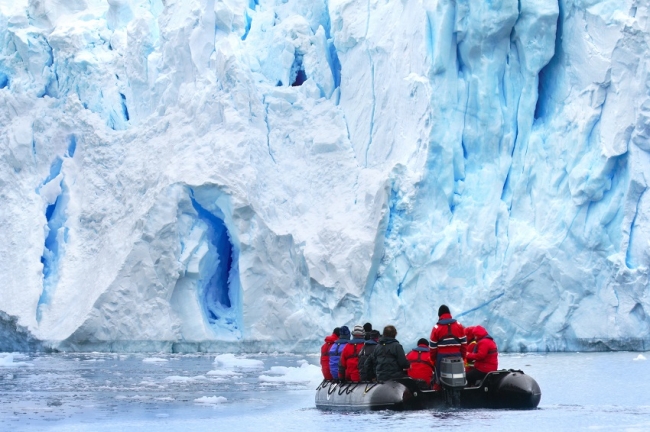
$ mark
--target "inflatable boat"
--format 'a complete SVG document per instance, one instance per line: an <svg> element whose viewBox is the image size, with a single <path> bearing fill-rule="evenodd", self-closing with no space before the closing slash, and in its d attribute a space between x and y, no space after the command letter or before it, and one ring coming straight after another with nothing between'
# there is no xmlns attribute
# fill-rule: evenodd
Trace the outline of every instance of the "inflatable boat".
<svg viewBox="0 0 650 432"><path fill-rule="evenodd" d="M363 382L359 383L339 383L332 381L324 381L318 386L315 399L316 407L320 409L367 410L411 410L449 407L447 390L436 391L422 388L421 383L409 378L403 378L380 383ZM534 379L519 370L499 370L488 374L478 385L460 389L460 408L532 409L537 408L541 398L541 389Z"/></svg>

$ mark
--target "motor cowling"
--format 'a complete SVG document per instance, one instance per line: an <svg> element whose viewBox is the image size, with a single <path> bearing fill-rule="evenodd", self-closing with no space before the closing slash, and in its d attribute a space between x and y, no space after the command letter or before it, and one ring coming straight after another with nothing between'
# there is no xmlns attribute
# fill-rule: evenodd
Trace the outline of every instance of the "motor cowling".
<svg viewBox="0 0 650 432"><path fill-rule="evenodd" d="M440 378L442 385L452 388L461 388L467 385L464 363L462 357L446 357L440 360Z"/></svg>

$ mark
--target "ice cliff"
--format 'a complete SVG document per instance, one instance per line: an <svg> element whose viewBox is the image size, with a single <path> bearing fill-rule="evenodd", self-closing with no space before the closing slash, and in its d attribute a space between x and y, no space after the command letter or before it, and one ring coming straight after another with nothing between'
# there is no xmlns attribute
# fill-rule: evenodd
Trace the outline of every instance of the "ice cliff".
<svg viewBox="0 0 650 432"><path fill-rule="evenodd" d="M648 2L625 0L0 0L0 349L225 350L312 349L334 326L372 321L376 326L395 324L404 343L429 334L439 304L447 303L463 323L487 326L503 350L650 349L650 291L648 281L650 226L650 27Z"/></svg>

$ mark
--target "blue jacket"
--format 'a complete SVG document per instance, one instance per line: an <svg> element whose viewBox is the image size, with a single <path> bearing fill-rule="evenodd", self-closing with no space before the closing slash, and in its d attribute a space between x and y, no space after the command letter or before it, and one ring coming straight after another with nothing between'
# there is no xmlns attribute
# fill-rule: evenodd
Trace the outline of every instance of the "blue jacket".
<svg viewBox="0 0 650 432"><path fill-rule="evenodd" d="M341 326L339 330L339 338L331 347L329 351L329 359L330 371L334 380L338 378L339 363L341 354L347 343L349 342L351 334L349 328L346 326Z"/></svg>
<svg viewBox="0 0 650 432"><path fill-rule="evenodd" d="M334 379L337 379L338 375L340 357L342 352L349 340L350 339L340 338L331 346L329 353L329 359L330 371Z"/></svg>

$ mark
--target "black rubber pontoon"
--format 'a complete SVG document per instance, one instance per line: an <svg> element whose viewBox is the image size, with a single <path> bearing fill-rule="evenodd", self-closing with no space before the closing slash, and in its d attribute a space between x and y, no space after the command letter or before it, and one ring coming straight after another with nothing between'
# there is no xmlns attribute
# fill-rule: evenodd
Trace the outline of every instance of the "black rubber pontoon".
<svg viewBox="0 0 650 432"><path fill-rule="evenodd" d="M317 389L316 398L316 407L322 409L365 410L381 410L385 409L400 410L406 410L423 409L429 407L435 392L419 389L417 382L409 378L397 380L392 380L382 383L338 383L331 381L323 381Z"/></svg>
<svg viewBox="0 0 650 432"><path fill-rule="evenodd" d="M408 378L378 383L345 383L341 384L331 381L323 381L317 389L315 401L318 409L373 410L391 409L396 410L412 410L432 408L444 408L448 406L443 391L422 390L417 381ZM460 407L465 408L531 409L537 408L541 398L541 389L533 378L517 370L502 370L489 373L477 386L463 388L460 392Z"/></svg>
<svg viewBox="0 0 650 432"><path fill-rule="evenodd" d="M467 387L461 391L461 407L468 408L492 408L515 409L532 409L537 407L541 399L541 389L535 380L531 377L518 370L501 370L489 373L476 387Z"/></svg>

